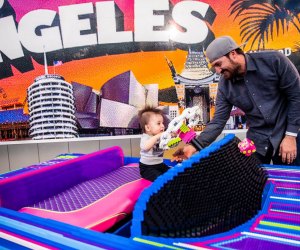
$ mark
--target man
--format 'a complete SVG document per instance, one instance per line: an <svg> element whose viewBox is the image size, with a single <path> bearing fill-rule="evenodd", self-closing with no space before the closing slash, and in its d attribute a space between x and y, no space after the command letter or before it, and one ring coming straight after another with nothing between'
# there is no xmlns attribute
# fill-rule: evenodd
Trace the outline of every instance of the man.
<svg viewBox="0 0 300 250"><path fill-rule="evenodd" d="M300 166L300 132L298 132L297 141L297 155L296 159L294 163L294 165L299 166Z"/></svg>
<svg viewBox="0 0 300 250"><path fill-rule="evenodd" d="M297 153L296 139L300 126L300 79L299 74L294 66L286 56L279 52L275 51L264 51L246 54L242 50L230 36L222 36L211 42L206 51L206 55L212 67L214 67L217 73L221 75L218 87L216 102L216 110L213 118L202 133L197 138L201 147L205 147L212 143L221 133L229 117L233 105L244 111L246 116L249 127L247 133L247 137L255 142L257 152L253 155L265 164L269 164L272 160L274 164L290 164L296 159ZM198 150L191 145L186 145L185 147L178 150L174 153L174 159L180 161L189 157Z"/></svg>

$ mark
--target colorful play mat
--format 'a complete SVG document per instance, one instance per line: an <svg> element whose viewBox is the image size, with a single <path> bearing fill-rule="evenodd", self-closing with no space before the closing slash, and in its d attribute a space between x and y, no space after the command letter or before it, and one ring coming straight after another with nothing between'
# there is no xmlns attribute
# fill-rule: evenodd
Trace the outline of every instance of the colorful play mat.
<svg viewBox="0 0 300 250"><path fill-rule="evenodd" d="M239 141L232 133L221 140L202 150L184 162L176 165L165 159L172 168L152 183L140 177L138 166L138 158L124 156L121 148L114 147L89 154L69 154L61 155L52 160L0 175L0 249L218 249L300 249L300 166L259 165L255 158L241 154L237 146Z"/></svg>

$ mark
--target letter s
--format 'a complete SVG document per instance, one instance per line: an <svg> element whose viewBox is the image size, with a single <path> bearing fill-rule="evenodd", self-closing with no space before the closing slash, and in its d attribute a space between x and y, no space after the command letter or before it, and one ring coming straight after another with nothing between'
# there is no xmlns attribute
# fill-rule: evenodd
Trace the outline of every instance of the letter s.
<svg viewBox="0 0 300 250"><path fill-rule="evenodd" d="M193 12L197 12L204 18L210 6L206 3L191 1L184 1L176 4L173 9L172 14L173 20L179 25L183 27L187 31L183 32L177 29L171 29L173 30L170 35L170 39L176 42L190 44L194 44L199 43L205 40L208 34L209 29L204 21L193 15Z"/></svg>

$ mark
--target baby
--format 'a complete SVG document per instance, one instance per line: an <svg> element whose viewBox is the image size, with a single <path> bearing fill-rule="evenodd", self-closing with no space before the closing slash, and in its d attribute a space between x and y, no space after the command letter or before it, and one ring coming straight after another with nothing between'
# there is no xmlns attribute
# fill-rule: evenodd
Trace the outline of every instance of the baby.
<svg viewBox="0 0 300 250"><path fill-rule="evenodd" d="M140 169L140 173L143 178L148 180L153 181L159 176L167 171L169 168L163 161L163 149L159 149L159 143L160 137L165 128L164 123L163 125L164 119L163 114L161 110L156 108L150 107L146 107L139 112L139 119L140 123L143 133L141 140L140 147L141 148L140 155L140 161L139 165Z"/></svg>

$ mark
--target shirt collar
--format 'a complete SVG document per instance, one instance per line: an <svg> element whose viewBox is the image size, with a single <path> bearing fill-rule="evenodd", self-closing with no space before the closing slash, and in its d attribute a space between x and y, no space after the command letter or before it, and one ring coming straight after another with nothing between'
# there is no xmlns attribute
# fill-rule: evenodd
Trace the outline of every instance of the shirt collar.
<svg viewBox="0 0 300 250"><path fill-rule="evenodd" d="M256 71L257 69L257 68L250 55L245 53L246 65L247 71Z"/></svg>

